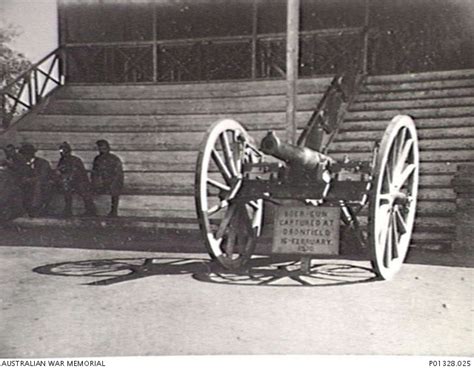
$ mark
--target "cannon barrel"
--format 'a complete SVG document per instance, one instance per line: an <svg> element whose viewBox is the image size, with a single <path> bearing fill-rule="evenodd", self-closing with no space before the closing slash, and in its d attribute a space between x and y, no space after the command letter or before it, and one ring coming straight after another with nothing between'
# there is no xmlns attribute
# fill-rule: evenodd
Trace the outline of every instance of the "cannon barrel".
<svg viewBox="0 0 474 369"><path fill-rule="evenodd" d="M272 130L262 140L260 146L260 150L264 153L275 157L286 162L291 166L300 166L308 170L316 169L320 165L325 166L329 164L334 164L335 160L328 156L313 150L306 147L301 147L282 142Z"/></svg>

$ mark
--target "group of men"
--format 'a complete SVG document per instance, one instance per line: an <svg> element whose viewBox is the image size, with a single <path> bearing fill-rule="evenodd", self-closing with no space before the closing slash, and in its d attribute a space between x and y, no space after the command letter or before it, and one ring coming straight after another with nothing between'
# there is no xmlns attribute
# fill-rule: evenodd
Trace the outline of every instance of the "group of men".
<svg viewBox="0 0 474 369"><path fill-rule="evenodd" d="M72 146L67 142L61 143L59 147L60 158L55 170L52 169L50 164L46 159L36 156L36 149L33 145L28 143L22 144L18 150L14 145L7 145L0 153L0 221L5 221L13 219L26 213L31 217L40 216L46 212L54 192L58 190L64 194L64 206L63 217L72 217L73 194L77 194L83 199L85 210L84 216L97 216L97 211L94 201L93 194L111 194L111 208L108 216L114 217L118 216L119 199L123 188L124 178L122 162L119 157L111 153L110 144L105 140L100 140L96 142L98 154L94 159L90 178L82 160L73 154Z"/></svg>

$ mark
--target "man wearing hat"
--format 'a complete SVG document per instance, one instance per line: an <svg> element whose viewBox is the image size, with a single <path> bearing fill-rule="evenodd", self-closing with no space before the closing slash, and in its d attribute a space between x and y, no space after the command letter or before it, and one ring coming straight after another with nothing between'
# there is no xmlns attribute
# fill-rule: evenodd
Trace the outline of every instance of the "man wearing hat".
<svg viewBox="0 0 474 369"><path fill-rule="evenodd" d="M23 204L23 196L19 181L13 170L8 167L7 160L6 150L0 150L0 226L6 222L14 219L20 216L24 213Z"/></svg>
<svg viewBox="0 0 474 369"><path fill-rule="evenodd" d="M19 152L25 160L28 167L28 172L23 181L24 189L24 199L25 209L30 217L39 216L47 207L51 198L53 181L51 166L47 160L36 156L36 148L31 144L25 143L20 146Z"/></svg>
<svg viewBox="0 0 474 369"><path fill-rule="evenodd" d="M60 156L61 156L57 166L57 172L59 176L62 189L64 193L65 205L64 212L64 216L68 217L72 216L72 209L73 193L76 193L83 199L85 210L84 216L96 216L96 208L92 199L91 186L85 167L82 161L79 157L72 155L72 148L68 142L63 142L59 147Z"/></svg>
<svg viewBox="0 0 474 369"><path fill-rule="evenodd" d="M94 189L97 193L107 194L111 194L111 209L108 216L112 217L116 217L118 213L119 198L124 184L124 177L122 163L118 157L110 152L110 146L107 140L98 140L96 143L99 153L94 160L91 175L92 184Z"/></svg>
<svg viewBox="0 0 474 369"><path fill-rule="evenodd" d="M7 144L3 150L6 155L6 159L4 165L10 169L14 173L16 178L21 182L29 173L29 168L24 157L19 153L17 152L17 148L12 144Z"/></svg>

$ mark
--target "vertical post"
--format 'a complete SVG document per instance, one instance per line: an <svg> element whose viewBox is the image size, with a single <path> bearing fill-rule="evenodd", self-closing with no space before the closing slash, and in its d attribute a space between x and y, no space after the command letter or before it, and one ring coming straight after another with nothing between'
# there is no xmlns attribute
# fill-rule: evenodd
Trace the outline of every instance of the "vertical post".
<svg viewBox="0 0 474 369"><path fill-rule="evenodd" d="M33 97L32 84L32 71L30 71L27 76L27 80L25 79L28 91L28 103L30 107L34 105ZM15 109L11 111L13 114L16 110L17 102L15 102ZM22 98L21 97L21 90L20 93L18 95L18 99Z"/></svg>
<svg viewBox="0 0 474 369"><path fill-rule="evenodd" d="M6 111L6 101L5 96L2 92L0 95L0 128L7 128L8 126L7 116Z"/></svg>
<svg viewBox="0 0 474 369"><path fill-rule="evenodd" d="M67 12L63 8L65 5L62 0L58 0L57 3L58 30L58 44L59 50L57 55L58 59L58 79L62 85L66 83L67 69L67 52L66 45L67 25L66 16Z"/></svg>
<svg viewBox="0 0 474 369"><path fill-rule="evenodd" d="M258 23L258 0L253 0L252 17L252 30L251 53L251 79L256 79L257 73L257 45Z"/></svg>
<svg viewBox="0 0 474 369"><path fill-rule="evenodd" d="M157 33L157 7L156 2L153 2L152 9L152 26L153 42L152 47L153 47L152 51L153 75L153 82L156 83L158 79L158 54Z"/></svg>
<svg viewBox="0 0 474 369"><path fill-rule="evenodd" d="M287 90L286 119L286 135L288 142L295 144L296 142L296 102L297 96L296 83L298 78L299 50L299 33L299 20L300 0L287 0L287 36L286 59L287 74L286 72Z"/></svg>
<svg viewBox="0 0 474 369"><path fill-rule="evenodd" d="M370 0L365 0L365 8L364 29L364 35L362 55L362 74L366 75L367 73L368 75L368 58L369 36L369 28L370 6Z"/></svg>
<svg viewBox="0 0 474 369"><path fill-rule="evenodd" d="M36 67L32 72L33 77L34 89L34 102L33 100L31 104L30 102L30 107L34 106L36 104L40 101L41 97L39 94L38 74Z"/></svg>

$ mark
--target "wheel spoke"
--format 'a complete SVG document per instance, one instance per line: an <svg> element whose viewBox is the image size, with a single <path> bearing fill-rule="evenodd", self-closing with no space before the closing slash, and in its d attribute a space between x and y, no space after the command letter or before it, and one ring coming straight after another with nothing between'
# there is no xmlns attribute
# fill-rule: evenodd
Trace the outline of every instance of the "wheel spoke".
<svg viewBox="0 0 474 369"><path fill-rule="evenodd" d="M401 173L402 170L407 160L414 143L414 141L412 137L405 142L403 149L398 160L396 171L395 173Z"/></svg>
<svg viewBox="0 0 474 369"><path fill-rule="evenodd" d="M397 229L401 230L400 231L400 234L405 234L407 231L407 226L406 222L401 213L399 208L396 208L395 211L397 225Z"/></svg>
<svg viewBox="0 0 474 369"><path fill-rule="evenodd" d="M235 165L237 173L242 173L242 166L243 154L245 154L245 149L243 141L239 139L240 135L240 132L235 131L234 133L233 131L233 145L235 149L236 150L233 150L234 155Z"/></svg>
<svg viewBox="0 0 474 369"><path fill-rule="evenodd" d="M407 128L403 128L402 127L401 132L398 136L397 156L397 159L400 159L401 155L402 155L403 145L406 139L407 130L408 130Z"/></svg>
<svg viewBox="0 0 474 369"><path fill-rule="evenodd" d="M259 210L260 206L257 201L259 200L256 201L251 201L247 204L250 205L253 209L258 210Z"/></svg>
<svg viewBox="0 0 474 369"><path fill-rule="evenodd" d="M239 143L236 142L235 146L236 146L235 154L236 152L235 164L237 172L238 173L242 173L242 161L243 159L242 154L242 150Z"/></svg>
<svg viewBox="0 0 474 369"><path fill-rule="evenodd" d="M390 202L392 200L393 196L389 193L384 193L379 195L380 200L386 201Z"/></svg>
<svg viewBox="0 0 474 369"><path fill-rule="evenodd" d="M216 239L218 239L222 238L225 233L226 230L229 226L230 222L234 216L236 211L236 205L232 204L228 207L228 208L224 217L220 224L216 233Z"/></svg>
<svg viewBox="0 0 474 369"><path fill-rule="evenodd" d="M224 154L225 159L227 164L228 164L232 176L237 176L237 172L235 164L233 157L233 154L230 146L229 139L226 132L225 131L219 136L220 140Z"/></svg>
<svg viewBox="0 0 474 369"><path fill-rule="evenodd" d="M241 206L239 210L240 216L240 220L242 221L243 225L247 232L247 234L252 235L254 231L253 230L253 226L249 215L245 206Z"/></svg>
<svg viewBox="0 0 474 369"><path fill-rule="evenodd" d="M383 247L384 247L386 242L387 236L387 230L389 225L390 217L390 210L391 208L389 204L382 204L384 205L380 205L376 215L380 222L378 222L378 227L377 232L379 244Z"/></svg>
<svg viewBox="0 0 474 369"><path fill-rule="evenodd" d="M389 158L387 161L387 165L390 166L391 179L393 180L396 175L396 171L398 160L398 152L397 148L398 138L396 138L395 141L392 146L389 153Z"/></svg>
<svg viewBox="0 0 474 369"><path fill-rule="evenodd" d="M207 181L209 184L219 189L226 191L230 191L231 187L228 186L210 178L208 178Z"/></svg>
<svg viewBox="0 0 474 369"><path fill-rule="evenodd" d="M389 163L389 161L387 161L387 164L385 168L385 174L384 178L386 186L385 190L389 191L391 187L393 181L392 180L393 177L391 169Z"/></svg>
<svg viewBox="0 0 474 369"><path fill-rule="evenodd" d="M232 176L230 172L219 153L214 149L213 148L211 155L219 170L227 184L230 184Z"/></svg>
<svg viewBox="0 0 474 369"><path fill-rule="evenodd" d="M389 216L388 227L383 231L385 235L385 242L381 244L381 247L383 247L384 253L384 264L386 268L388 268L392 259L392 237L393 239L392 225L391 216Z"/></svg>
<svg viewBox="0 0 474 369"><path fill-rule="evenodd" d="M222 201L218 204L213 206L207 210L208 216L213 215L225 208L229 205L228 201L224 200L225 201Z"/></svg>
<svg viewBox="0 0 474 369"><path fill-rule="evenodd" d="M399 254L398 250L399 240L399 235L397 227L397 221L395 215L396 214L393 214L392 219L392 230L393 234L392 241L392 259L394 259L398 258Z"/></svg>
<svg viewBox="0 0 474 369"><path fill-rule="evenodd" d="M400 176L395 179L396 184L397 188L402 188L405 183L408 179L414 172L417 166L415 165L417 164L410 164L401 172Z"/></svg>

